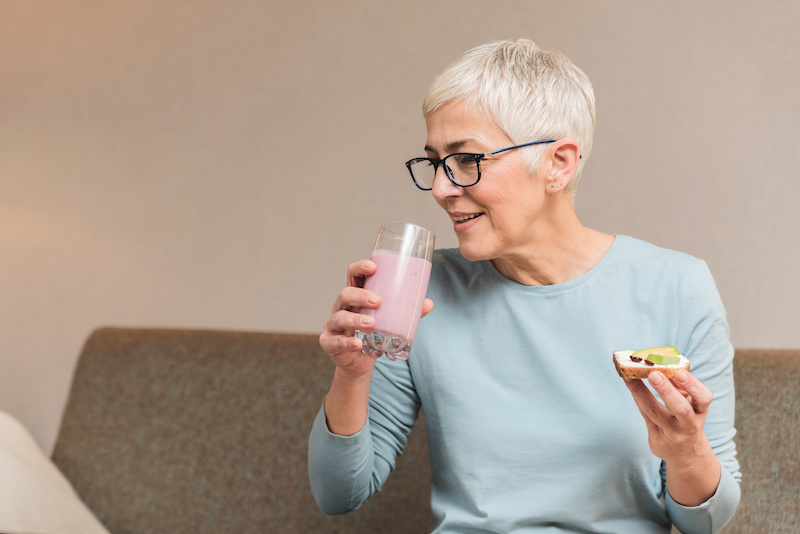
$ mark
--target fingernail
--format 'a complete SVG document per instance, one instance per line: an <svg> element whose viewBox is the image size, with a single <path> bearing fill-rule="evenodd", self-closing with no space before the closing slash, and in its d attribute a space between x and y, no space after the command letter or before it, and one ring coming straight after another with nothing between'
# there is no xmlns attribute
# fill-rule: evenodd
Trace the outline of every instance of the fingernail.
<svg viewBox="0 0 800 534"><path fill-rule="evenodd" d="M374 320L371 316L362 315L361 319L361 323L366 326L372 324Z"/></svg>
<svg viewBox="0 0 800 534"><path fill-rule="evenodd" d="M687 372L683 370L678 370L674 376L674 377L677 381L681 383L685 383L689 381L689 376Z"/></svg>
<svg viewBox="0 0 800 534"><path fill-rule="evenodd" d="M655 372L648 375L648 379L651 384L655 386L662 384L664 380L664 376L660 373L659 372Z"/></svg>
<svg viewBox="0 0 800 534"><path fill-rule="evenodd" d="M379 302L380 298L379 295L375 294L370 294L367 299L369 303L375 304Z"/></svg>

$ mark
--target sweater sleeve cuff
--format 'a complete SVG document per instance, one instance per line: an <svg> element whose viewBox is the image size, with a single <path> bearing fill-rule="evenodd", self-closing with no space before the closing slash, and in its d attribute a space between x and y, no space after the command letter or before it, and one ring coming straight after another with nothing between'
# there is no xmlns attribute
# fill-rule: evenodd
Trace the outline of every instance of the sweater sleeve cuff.
<svg viewBox="0 0 800 534"><path fill-rule="evenodd" d="M714 494L706 502L694 507L683 506L672 499L668 491L666 492L665 501L668 514L674 525L684 534L713 534L718 532L733 518L740 499L740 488L738 483L729 471L722 469L720 481Z"/></svg>

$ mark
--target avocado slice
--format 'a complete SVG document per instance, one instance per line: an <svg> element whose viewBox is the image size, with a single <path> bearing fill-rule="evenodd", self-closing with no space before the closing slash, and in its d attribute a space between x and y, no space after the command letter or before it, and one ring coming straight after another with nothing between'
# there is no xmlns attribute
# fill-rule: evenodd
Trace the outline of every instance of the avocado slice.
<svg viewBox="0 0 800 534"><path fill-rule="evenodd" d="M656 347L638 350L633 353L631 357L633 358L650 359L651 362L656 363L660 363L649 357L652 355L669 356L673 357L680 356L680 353L676 347L672 346L666 346L662 347ZM680 359L679 357L674 363L679 363Z"/></svg>
<svg viewBox="0 0 800 534"><path fill-rule="evenodd" d="M647 356L647 360L655 364L664 365L674 365L679 364L681 360L679 356L674 356L658 354L651 353Z"/></svg>

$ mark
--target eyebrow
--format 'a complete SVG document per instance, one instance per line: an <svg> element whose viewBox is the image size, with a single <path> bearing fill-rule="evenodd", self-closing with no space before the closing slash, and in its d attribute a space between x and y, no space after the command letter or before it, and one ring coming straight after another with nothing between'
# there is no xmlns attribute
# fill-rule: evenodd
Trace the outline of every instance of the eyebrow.
<svg viewBox="0 0 800 534"><path fill-rule="evenodd" d="M458 150L470 141L469 139L463 139L465 140L460 140L449 143L444 147L446 151L451 154ZM427 152L435 152L437 151L427 145L423 148Z"/></svg>

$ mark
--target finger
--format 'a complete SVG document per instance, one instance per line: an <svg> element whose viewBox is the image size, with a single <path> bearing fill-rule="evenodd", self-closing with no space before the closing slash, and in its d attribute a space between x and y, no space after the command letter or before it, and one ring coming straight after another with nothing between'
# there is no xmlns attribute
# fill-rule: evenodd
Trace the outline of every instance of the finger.
<svg viewBox="0 0 800 534"><path fill-rule="evenodd" d="M713 399L713 394L710 389L692 374L683 370L678 370L672 380L674 386L681 391L693 407L694 411L699 414L705 414L708 410Z"/></svg>
<svg viewBox="0 0 800 534"><path fill-rule="evenodd" d="M658 439L659 437L664 435L664 429L648 417L646 414L642 413L643 418L648 432L648 437L651 442Z"/></svg>
<svg viewBox="0 0 800 534"><path fill-rule="evenodd" d="M319 340L321 346L329 355L334 356L343 352L359 352L363 347L362 341L354 335L355 330L369 331L374 327L374 318L369 316L344 310L340 310L332 315L325 323L324 328Z"/></svg>
<svg viewBox="0 0 800 534"><path fill-rule="evenodd" d="M334 303L331 308L331 313L333 314L340 310L357 310L361 308L377 308L380 304L382 298L378 294L359 287L347 286L341 290Z"/></svg>
<svg viewBox="0 0 800 534"><path fill-rule="evenodd" d="M642 380L636 379L626 379L625 383L632 395L637 406L645 419L653 422L659 426L665 426L671 417L666 408L658 401L650 390L645 385Z"/></svg>
<svg viewBox="0 0 800 534"><path fill-rule="evenodd" d="M346 310L340 310L332 314L325 323L323 332L328 332L335 335L346 334L351 334L356 330L370 330L374 325L374 318L368 315L358 313Z"/></svg>
<svg viewBox="0 0 800 534"><path fill-rule="evenodd" d="M348 286L363 287L366 277L374 273L377 269L377 264L370 260L361 260L361 261L353 263L348 267L347 280Z"/></svg>
<svg viewBox="0 0 800 534"><path fill-rule="evenodd" d="M680 391L659 371L652 371L648 377L648 381L659 395L666 408L677 423L681 426L691 426L695 425L697 414L694 407Z"/></svg>
<svg viewBox="0 0 800 534"><path fill-rule="evenodd" d="M363 347L362 342L358 337L336 334L326 330L320 335L319 342L322 349L328 354L332 356L344 352L360 352Z"/></svg>
<svg viewBox="0 0 800 534"><path fill-rule="evenodd" d="M433 308L434 306L434 302L430 299L426 298L424 301L422 312L422 317L426 316Z"/></svg>
<svg viewBox="0 0 800 534"><path fill-rule="evenodd" d="M658 419L665 408L657 401L648 388L644 385L642 380L636 379L625 379L626 384L634 395L634 399L646 425L648 435L651 440L656 439L657 436L665 434L663 428L653 420ZM650 413L645 407L649 407Z"/></svg>

